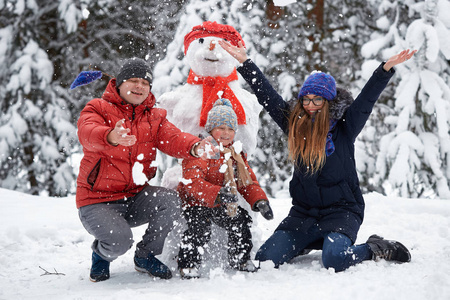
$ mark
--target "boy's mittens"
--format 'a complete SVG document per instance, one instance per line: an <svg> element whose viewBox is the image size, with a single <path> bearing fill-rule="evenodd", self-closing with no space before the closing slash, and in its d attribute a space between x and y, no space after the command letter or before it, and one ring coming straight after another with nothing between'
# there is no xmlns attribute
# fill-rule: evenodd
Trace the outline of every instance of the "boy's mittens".
<svg viewBox="0 0 450 300"><path fill-rule="evenodd" d="M221 204L234 203L238 202L238 198L237 195L233 194L230 187L222 187L217 197L217 199L216 201Z"/></svg>
<svg viewBox="0 0 450 300"><path fill-rule="evenodd" d="M259 200L256 204L256 206L261 214L265 219L269 220L273 219L273 212L267 200Z"/></svg>

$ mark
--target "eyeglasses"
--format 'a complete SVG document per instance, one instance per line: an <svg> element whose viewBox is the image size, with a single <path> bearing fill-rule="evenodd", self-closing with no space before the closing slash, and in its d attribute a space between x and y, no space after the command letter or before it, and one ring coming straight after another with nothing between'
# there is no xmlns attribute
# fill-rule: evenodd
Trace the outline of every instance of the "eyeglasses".
<svg viewBox="0 0 450 300"><path fill-rule="evenodd" d="M315 106L319 106L323 104L324 98L319 96L312 98L302 97L301 99L303 106L307 106L312 101Z"/></svg>

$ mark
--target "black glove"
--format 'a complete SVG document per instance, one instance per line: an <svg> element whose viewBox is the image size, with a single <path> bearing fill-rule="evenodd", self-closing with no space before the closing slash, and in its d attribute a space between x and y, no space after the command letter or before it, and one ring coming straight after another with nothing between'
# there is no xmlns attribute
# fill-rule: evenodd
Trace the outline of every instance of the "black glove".
<svg viewBox="0 0 450 300"><path fill-rule="evenodd" d="M267 200L261 200L256 203L256 206L261 214L265 219L269 220L273 219L273 212Z"/></svg>
<svg viewBox="0 0 450 300"><path fill-rule="evenodd" d="M221 188L217 197L216 202L220 204L234 203L238 202L238 198L236 194L231 193L231 187L226 186Z"/></svg>

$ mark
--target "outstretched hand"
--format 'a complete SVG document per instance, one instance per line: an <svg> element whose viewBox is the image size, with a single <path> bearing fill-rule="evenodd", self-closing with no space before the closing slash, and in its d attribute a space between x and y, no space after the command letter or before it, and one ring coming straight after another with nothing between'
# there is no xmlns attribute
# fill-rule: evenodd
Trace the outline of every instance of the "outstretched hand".
<svg viewBox="0 0 450 300"><path fill-rule="evenodd" d="M388 59L388 60L384 65L383 67L385 71L388 71L393 67L410 59L417 51L418 50L415 50L411 52L410 51L409 49L405 50L404 50L398 54L395 55Z"/></svg>
<svg viewBox="0 0 450 300"><path fill-rule="evenodd" d="M238 46L233 46L230 42L223 40L219 40L219 45L233 57L241 63L245 62L248 58L246 53L246 49L241 41L238 42Z"/></svg>
<svg viewBox="0 0 450 300"><path fill-rule="evenodd" d="M195 155L203 159L207 159L212 157L217 153L220 151L218 147L216 147L211 143L213 138L214 137L210 136L202 140L194 147L193 151Z"/></svg>
<svg viewBox="0 0 450 300"><path fill-rule="evenodd" d="M137 140L135 135L129 135L127 134L131 131L129 128L125 128L123 127L124 123L123 119L117 122L114 129L107 135L107 140L111 145L115 146L119 145L126 146L131 146L135 144Z"/></svg>
<svg viewBox="0 0 450 300"><path fill-rule="evenodd" d="M256 206L261 214L265 219L269 220L273 219L273 212L268 201L266 200L259 200L256 204Z"/></svg>

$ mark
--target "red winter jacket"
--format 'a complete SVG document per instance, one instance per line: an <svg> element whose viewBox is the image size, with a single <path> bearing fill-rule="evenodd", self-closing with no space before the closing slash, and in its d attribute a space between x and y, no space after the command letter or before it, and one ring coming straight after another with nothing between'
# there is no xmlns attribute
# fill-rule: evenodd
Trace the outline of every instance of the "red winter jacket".
<svg viewBox="0 0 450 300"><path fill-rule="evenodd" d="M124 101L120 96L116 88L116 79L111 79L102 97L91 100L82 111L77 125L79 140L83 147L84 155L81 162L77 183L76 203L77 208L96 203L117 200L132 196L141 191L144 185L137 185L134 181L132 175L132 169L136 161L144 166L143 172L149 180L155 176L156 167L150 165L156 158L157 149L176 158L193 158L190 154L191 147L200 140L198 137L182 132L166 119L166 113L165 109L153 108L156 99L151 92L147 98L142 104L135 106ZM107 134L113 130L117 122L121 119L125 119L124 127L131 129L130 135L136 135L137 141L132 147L112 146L107 141Z"/></svg>
<svg viewBox="0 0 450 300"><path fill-rule="evenodd" d="M180 182L178 186L178 191L184 207L189 206L202 206L211 208L217 206L214 203L220 190L224 185L224 173L221 173L219 170L224 163L224 154L220 152L220 158L204 160L203 159L185 160L182 163L184 183ZM250 205L252 210L256 211L254 204L259 200L268 200L266 195L260 186L253 171L248 164L245 155L241 154L252 179L253 183L244 187L238 188L238 191Z"/></svg>

